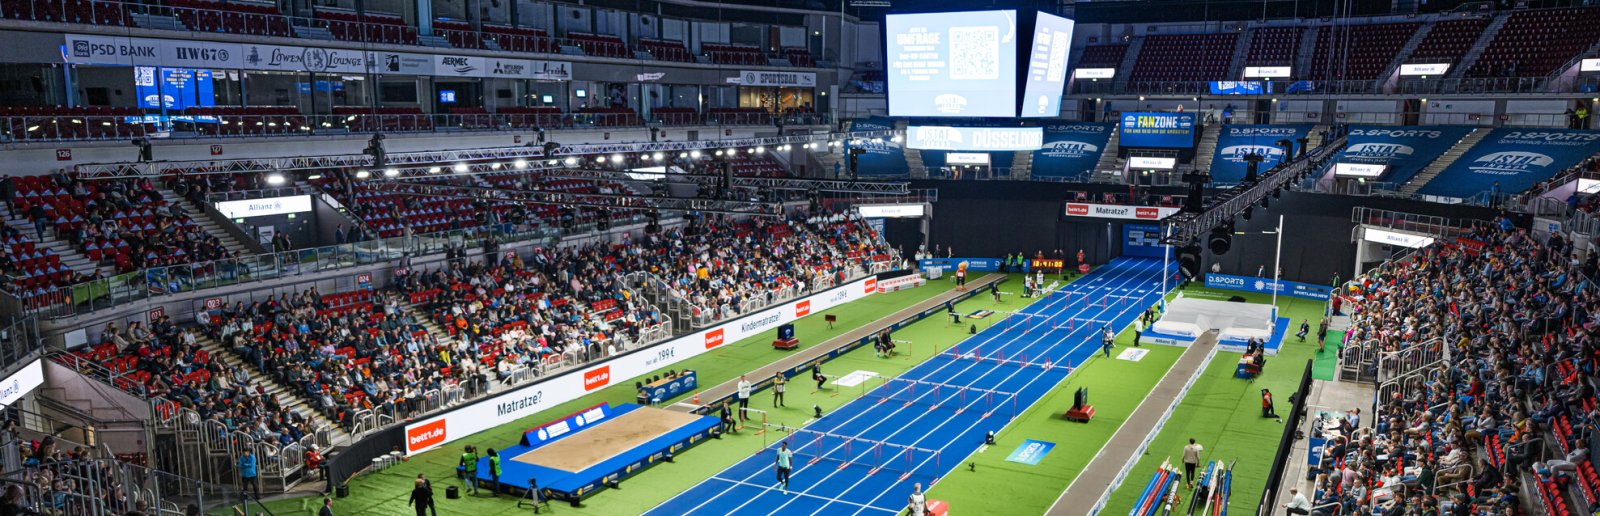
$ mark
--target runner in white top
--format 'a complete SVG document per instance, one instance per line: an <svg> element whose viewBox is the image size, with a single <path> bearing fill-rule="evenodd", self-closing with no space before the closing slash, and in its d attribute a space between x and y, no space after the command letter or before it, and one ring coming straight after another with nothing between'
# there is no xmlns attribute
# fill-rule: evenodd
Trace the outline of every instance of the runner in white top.
<svg viewBox="0 0 1600 516"><path fill-rule="evenodd" d="M923 516L926 512L926 499L922 492L920 482L914 485L914 491L909 498L909 507L911 516Z"/></svg>

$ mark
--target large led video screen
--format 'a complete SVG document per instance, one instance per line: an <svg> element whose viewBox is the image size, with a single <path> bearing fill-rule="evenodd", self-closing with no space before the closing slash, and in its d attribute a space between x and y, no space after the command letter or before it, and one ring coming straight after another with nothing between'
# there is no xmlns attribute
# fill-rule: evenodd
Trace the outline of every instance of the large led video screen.
<svg viewBox="0 0 1600 516"><path fill-rule="evenodd" d="M935 116L1012 117L1016 115L1016 14L1014 10L886 15L886 49L889 116Z"/></svg>
<svg viewBox="0 0 1600 516"><path fill-rule="evenodd" d="M1061 98L1067 78L1067 65L1074 25L1073 20L1040 12L1037 16L1032 46L1028 58L1028 69L1023 96L1021 117L1055 117L1059 115Z"/></svg>

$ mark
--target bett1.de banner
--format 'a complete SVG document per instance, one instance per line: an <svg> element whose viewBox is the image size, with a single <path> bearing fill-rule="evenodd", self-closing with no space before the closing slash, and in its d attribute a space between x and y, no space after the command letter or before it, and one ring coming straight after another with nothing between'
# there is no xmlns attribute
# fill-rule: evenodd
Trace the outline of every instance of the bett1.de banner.
<svg viewBox="0 0 1600 516"><path fill-rule="evenodd" d="M857 157L858 174L864 176L904 176L907 172L907 161L903 145L885 137L878 142L868 141L856 143L851 147L864 149L864 153ZM850 132L868 132L893 130L894 126L892 119L885 117L871 117L866 119L857 119L852 124ZM848 161L844 160L841 164L848 167Z"/></svg>
<svg viewBox="0 0 1600 516"><path fill-rule="evenodd" d="M1264 156L1257 172L1264 172L1279 163L1286 160L1284 149L1275 145L1277 141L1285 139L1293 141L1298 149L1298 139L1306 136L1314 126L1310 124L1294 124L1290 125L1224 125L1220 131L1210 171L1214 183L1237 183L1243 180L1247 171L1245 156L1255 153Z"/></svg>
<svg viewBox="0 0 1600 516"><path fill-rule="evenodd" d="M1495 129L1419 190L1418 194L1454 198L1469 198L1493 188L1495 182L1500 182L1499 192L1503 195L1524 191L1539 182L1553 177L1561 171L1600 151L1600 132L1584 130L1546 129L1521 129L1501 128Z"/></svg>
<svg viewBox="0 0 1600 516"><path fill-rule="evenodd" d="M1444 153L1472 131L1472 127L1456 126L1424 126L1410 127L1352 126L1348 135L1348 147L1337 155L1335 162L1348 163L1379 164L1388 166L1383 174L1374 180L1382 182L1404 183Z"/></svg>
<svg viewBox="0 0 1600 516"><path fill-rule="evenodd" d="M1078 177L1095 169L1109 141L1113 125L1108 123L1067 123L1047 125L1043 128L1043 144L1041 149L1033 151L1031 174L1036 177Z"/></svg>
<svg viewBox="0 0 1600 516"><path fill-rule="evenodd" d="M463 405L441 414L419 420L406 425L406 453L410 455L423 452L476 433L512 422L611 385L619 384L736 341L775 329L781 325L876 293L877 283L875 276L829 290L661 343L593 365L520 387L486 399Z"/></svg>

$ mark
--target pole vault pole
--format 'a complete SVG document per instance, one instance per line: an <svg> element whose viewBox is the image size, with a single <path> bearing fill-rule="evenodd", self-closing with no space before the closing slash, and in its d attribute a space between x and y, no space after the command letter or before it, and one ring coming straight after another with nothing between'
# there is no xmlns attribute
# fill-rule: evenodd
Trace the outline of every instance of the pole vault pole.
<svg viewBox="0 0 1600 516"><path fill-rule="evenodd" d="M1277 301L1278 291L1281 287L1281 250L1284 227L1283 223L1284 215L1280 214L1279 221L1277 228L1277 241L1275 257L1274 282L1272 286L1273 290L1273 305L1276 310L1278 308ZM1276 312L1272 315L1276 319Z"/></svg>

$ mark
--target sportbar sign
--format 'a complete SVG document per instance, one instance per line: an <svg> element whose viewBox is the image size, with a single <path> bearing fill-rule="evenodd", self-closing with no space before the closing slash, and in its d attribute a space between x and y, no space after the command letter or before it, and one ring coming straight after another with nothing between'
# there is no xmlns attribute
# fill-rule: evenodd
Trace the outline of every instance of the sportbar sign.
<svg viewBox="0 0 1600 516"><path fill-rule="evenodd" d="M770 330L799 318L800 314L816 314L844 303L860 299L876 292L877 281L874 276L778 306L709 329L696 332L635 352L622 355L601 364L575 370L428 418L421 419L406 425L407 454L416 454L470 435L514 421L611 385L615 385L730 343Z"/></svg>
<svg viewBox="0 0 1600 516"><path fill-rule="evenodd" d="M756 71L741 71L739 77L739 85L744 86L769 87L816 87L815 73Z"/></svg>

